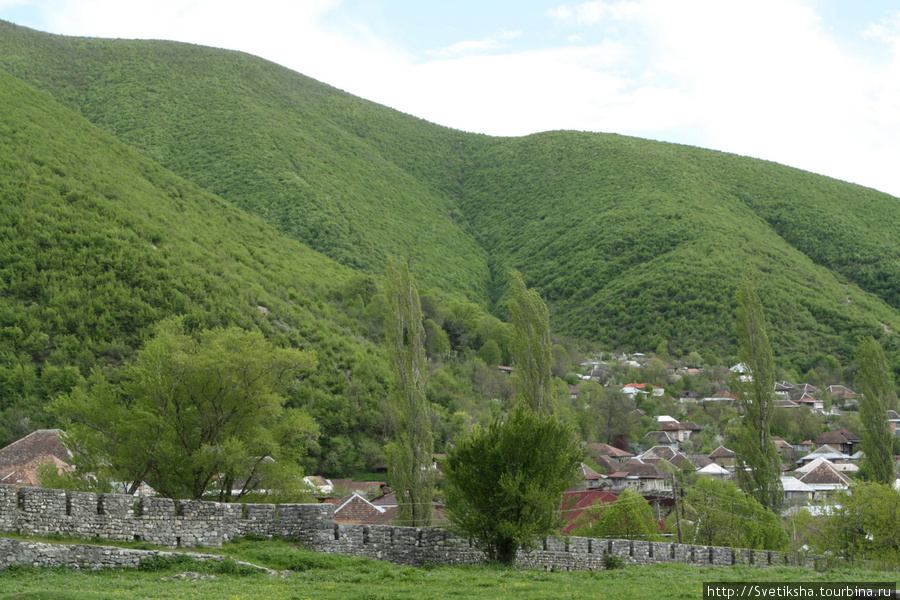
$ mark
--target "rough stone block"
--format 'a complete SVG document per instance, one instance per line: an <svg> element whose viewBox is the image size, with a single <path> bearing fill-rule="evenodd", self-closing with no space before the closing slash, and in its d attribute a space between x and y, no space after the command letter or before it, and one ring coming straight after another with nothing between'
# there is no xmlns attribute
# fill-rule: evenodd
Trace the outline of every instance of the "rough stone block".
<svg viewBox="0 0 900 600"><path fill-rule="evenodd" d="M153 497L145 497L139 499L137 506L137 516L144 518L155 519L174 519L176 515L175 505L175 501L169 498Z"/></svg>
<svg viewBox="0 0 900 600"><path fill-rule="evenodd" d="M67 515L67 504L66 493L60 490L26 487L19 488L19 509L29 515L39 515L45 518L55 516Z"/></svg>
<svg viewBox="0 0 900 600"><path fill-rule="evenodd" d="M125 519L133 517L134 513L134 497L123 494L100 494L98 501L98 513L116 519Z"/></svg>
<svg viewBox="0 0 900 600"><path fill-rule="evenodd" d="M88 517L98 515L98 494L90 492L67 492L67 515L78 517Z"/></svg>

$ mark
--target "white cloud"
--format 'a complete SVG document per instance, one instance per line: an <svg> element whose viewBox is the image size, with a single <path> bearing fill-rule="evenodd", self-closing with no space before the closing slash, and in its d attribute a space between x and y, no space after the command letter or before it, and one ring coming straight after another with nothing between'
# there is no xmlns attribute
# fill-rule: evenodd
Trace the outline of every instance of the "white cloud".
<svg viewBox="0 0 900 600"><path fill-rule="evenodd" d="M443 57L450 57L482 52L493 51L499 50L503 47L505 42L521 36L521 31L505 31L497 36L490 36L477 40L466 40L458 42L446 48L429 52L430 56Z"/></svg>
<svg viewBox="0 0 900 600"><path fill-rule="evenodd" d="M508 51L512 38L525 47L535 32L510 30L480 39L464 40L418 59L397 45L376 35L366 22L342 20L340 31L326 17L341 8L341 0L259 0L252 4L230 0L157 0L151 4L116 0L45 0L39 4L49 30L72 35L172 39L251 52L360 96L448 126L497 135L520 135L550 129L607 131L699 145L777 161L900 193L900 177L893 174L900 159L900 12L858 32L858 40L880 51L871 58L839 38L805 0L758 0L750 2L711 0L612 0L561 4L547 12L569 45L540 50ZM0 0L2 7L21 0Z"/></svg>
<svg viewBox="0 0 900 600"><path fill-rule="evenodd" d="M889 182L900 154L898 55L900 20L883 21L867 33L895 46L894 58L879 66L844 47L810 6L800 1L766 0L747 2L641 0L625 2L589 2L555 9L552 15L595 35L619 40L629 49L634 87L624 99L634 111L646 110L645 125L625 132L658 137L652 130L675 130L685 123L692 124L700 145L774 160L900 193L900 181Z"/></svg>

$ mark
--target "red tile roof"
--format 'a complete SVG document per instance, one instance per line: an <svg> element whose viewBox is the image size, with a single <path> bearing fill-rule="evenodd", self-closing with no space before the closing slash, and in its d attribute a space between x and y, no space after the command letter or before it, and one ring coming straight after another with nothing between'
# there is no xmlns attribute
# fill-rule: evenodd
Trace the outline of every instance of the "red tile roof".
<svg viewBox="0 0 900 600"><path fill-rule="evenodd" d="M73 455L61 442L61 438L64 433L59 429L39 429L8 445L0 450L0 465L7 466L23 466L38 456L53 456L65 462L70 461Z"/></svg>
<svg viewBox="0 0 900 600"><path fill-rule="evenodd" d="M591 490L587 491L578 491L564 492L561 505L561 515L565 523L562 532L564 534L569 534L574 528L576 519L587 509L594 505L603 503L610 504L617 500L617 495L604 491Z"/></svg>

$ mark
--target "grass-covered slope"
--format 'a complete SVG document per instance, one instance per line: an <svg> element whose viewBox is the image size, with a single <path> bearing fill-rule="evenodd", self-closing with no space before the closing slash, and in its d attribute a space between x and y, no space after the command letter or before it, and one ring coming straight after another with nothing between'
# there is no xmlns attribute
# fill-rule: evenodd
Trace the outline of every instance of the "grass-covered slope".
<svg viewBox="0 0 900 600"><path fill-rule="evenodd" d="M375 430L370 421L377 410L377 391L350 407L344 393L355 378L354 366L373 351L359 325L326 302L353 274L352 270L282 235L269 225L165 169L21 81L0 70L0 320L0 445L43 423L40 408L48 398L69 389L92 368L106 369L120 365L148 338L156 321L181 314L189 327L233 325L264 332L275 344L314 349L319 361L318 371L292 391L291 402L308 408L318 419L328 435ZM344 421L333 426L337 413Z"/></svg>
<svg viewBox="0 0 900 600"><path fill-rule="evenodd" d="M409 259L421 283L476 301L484 297L487 275L484 253L465 228L443 188L455 182L445 176L444 152L454 153L463 136L354 97L279 66L250 55L185 44L53 36L0 22L0 68L32 83L170 169L269 222L284 233L307 244L342 263L372 273L381 273L388 255Z"/></svg>
<svg viewBox="0 0 900 600"><path fill-rule="evenodd" d="M624 348L654 350L666 339L674 352L709 351L724 357L734 351L732 294L743 276L755 282L769 314L775 351L802 366L821 352L847 360L859 333L883 334L900 329L900 209L896 197L767 162L705 150L612 135L557 132L519 138L492 138L445 129L351 96L273 64L244 54L177 43L73 38L45 34L0 22L0 67L38 87L151 158L342 263L369 272L380 272L386 256L408 257L421 284L487 306L501 297L506 270L517 267L549 300L556 331Z"/></svg>

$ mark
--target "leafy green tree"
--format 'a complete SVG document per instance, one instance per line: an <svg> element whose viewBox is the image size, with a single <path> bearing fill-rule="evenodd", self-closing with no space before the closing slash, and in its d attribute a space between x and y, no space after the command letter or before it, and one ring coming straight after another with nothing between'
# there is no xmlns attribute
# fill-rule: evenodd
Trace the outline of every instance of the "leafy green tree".
<svg viewBox="0 0 900 600"><path fill-rule="evenodd" d="M499 365L502 358L502 353L498 344L494 339L488 339L478 351L477 356L483 360L488 365Z"/></svg>
<svg viewBox="0 0 900 600"><path fill-rule="evenodd" d="M588 406L588 413L594 429L597 441L609 444L613 444L616 440L629 440L636 424L634 415L635 405L626 395L616 391L608 391L595 382L588 382L582 386L582 398Z"/></svg>
<svg viewBox="0 0 900 600"><path fill-rule="evenodd" d="M587 537L606 537L622 539L641 539L649 541L662 541L659 524L648 501L641 495L627 489L622 492L614 503L596 503L583 512L576 520L572 535Z"/></svg>
<svg viewBox="0 0 900 600"><path fill-rule="evenodd" d="M130 482L129 494L144 480L165 497L199 499L214 490L221 501L231 500L235 484L240 482L238 498L261 486L299 486L300 478L299 460L318 435L318 427L305 412L284 408L285 398L280 394L295 378L313 370L317 361L310 352L273 347L259 333L233 328L205 330L192 336L184 333L180 320L170 320L159 326L155 335L141 350L134 363L123 368L121 383L111 382L96 369L85 384L58 398L50 407L67 431L69 443L76 452L79 473L94 472L101 481Z"/></svg>
<svg viewBox="0 0 900 600"><path fill-rule="evenodd" d="M868 336L859 341L855 356L859 369L856 375L857 386L862 395L859 413L862 429L862 440L866 463L873 481L884 484L893 483L895 476L892 452L892 437L889 425L887 412L896 399L893 380L881 345L872 337Z"/></svg>
<svg viewBox="0 0 900 600"><path fill-rule="evenodd" d="M552 359L548 309L536 291L527 289L521 275L515 270L511 274L513 289L513 297L509 304L514 329L513 338L513 354L516 362L514 375L515 379L517 400L526 404L537 412L552 412L553 406L550 396L550 388Z"/></svg>
<svg viewBox="0 0 900 600"><path fill-rule="evenodd" d="M440 358L445 359L450 356L451 348L449 338L445 330L432 319L426 319L424 325L425 330L426 348L428 355L433 358Z"/></svg>
<svg viewBox="0 0 900 600"><path fill-rule="evenodd" d="M765 508L754 498L738 490L734 483L708 478L701 478L688 489L683 502L686 518L693 523L694 536L693 543L741 548L780 550L785 549L788 544L788 537L777 516Z"/></svg>
<svg viewBox="0 0 900 600"><path fill-rule="evenodd" d="M477 427L449 453L443 465L447 514L455 529L475 540L475 546L485 552L489 559L512 564L520 548L531 548L539 538L557 532L562 523L558 510L562 492L577 481L576 469L582 456L575 432L552 415L537 413L526 404L518 403L505 421L498 418L487 428Z"/></svg>
<svg viewBox="0 0 900 600"><path fill-rule="evenodd" d="M850 491L839 491L833 498L834 502L822 525L812 537L813 548L822 554L827 553L851 562L860 559L876 560L890 563L893 569L900 563L900 539L896 536L900 528L900 493L891 486L877 483L855 484Z"/></svg>
<svg viewBox="0 0 900 600"><path fill-rule="evenodd" d="M560 344L553 344L551 347L551 356L552 360L551 369L551 373L558 378L564 378L572 368L572 361L568 350Z"/></svg>
<svg viewBox="0 0 900 600"><path fill-rule="evenodd" d="M772 417L774 409L774 357L766 332L765 319L760 300L750 283L745 281L739 287L737 293L737 313L736 324L739 360L749 368L749 373L733 376L732 383L744 412L734 449L739 466L736 471L740 487L771 511L780 508L784 494L780 478L782 470L781 459L771 433Z"/></svg>
<svg viewBox="0 0 900 600"><path fill-rule="evenodd" d="M392 408L393 438L387 449L392 486L398 500L398 524L413 526L428 526L432 520L434 489L432 462L433 458L433 437L426 399L425 371L426 365L424 346L425 335L417 285L406 263L395 264L388 261L384 288L387 304L385 335L387 348L395 379Z"/></svg>

